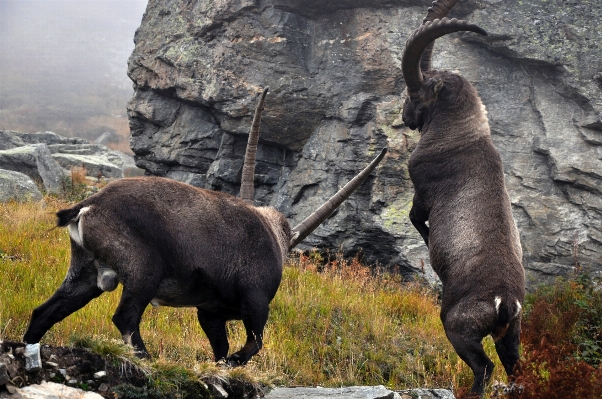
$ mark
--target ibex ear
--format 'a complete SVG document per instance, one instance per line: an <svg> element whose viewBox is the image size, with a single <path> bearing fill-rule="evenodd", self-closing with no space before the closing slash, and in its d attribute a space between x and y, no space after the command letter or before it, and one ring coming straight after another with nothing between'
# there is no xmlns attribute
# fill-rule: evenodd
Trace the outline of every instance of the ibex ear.
<svg viewBox="0 0 602 399"><path fill-rule="evenodd" d="M437 78L432 78L427 82L427 86L429 97L436 97L442 89L443 87L443 82L441 79Z"/></svg>

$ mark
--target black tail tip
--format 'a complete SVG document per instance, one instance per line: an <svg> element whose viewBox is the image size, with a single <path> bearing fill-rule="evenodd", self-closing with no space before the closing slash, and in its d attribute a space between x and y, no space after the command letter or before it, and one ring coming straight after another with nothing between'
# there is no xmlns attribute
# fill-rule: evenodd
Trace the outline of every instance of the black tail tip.
<svg viewBox="0 0 602 399"><path fill-rule="evenodd" d="M57 226L62 227L64 227L68 225L71 221L75 219L79 211L79 209L69 208L67 209L60 210L56 213L57 217Z"/></svg>

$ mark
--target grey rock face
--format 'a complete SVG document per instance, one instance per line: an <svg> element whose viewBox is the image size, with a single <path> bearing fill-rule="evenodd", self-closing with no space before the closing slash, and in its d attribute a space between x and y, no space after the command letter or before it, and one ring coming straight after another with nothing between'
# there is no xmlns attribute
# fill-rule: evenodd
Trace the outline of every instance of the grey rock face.
<svg viewBox="0 0 602 399"><path fill-rule="evenodd" d="M62 180L65 175L63 170L59 164L54 160L48 148L45 144L30 144L23 146L4 150L0 150L0 168L20 172L25 174L35 181L41 182L47 192L60 192Z"/></svg>
<svg viewBox="0 0 602 399"><path fill-rule="evenodd" d="M43 197L37 186L30 177L22 173L4 169L0 169L0 202L6 202L12 200L20 202L35 201L40 201Z"/></svg>
<svg viewBox="0 0 602 399"><path fill-rule="evenodd" d="M420 135L403 127L400 114L405 86L401 72L401 57L406 39L420 24L431 1L341 0L327 2L288 0L150 1L136 38L136 47L129 61L129 73L137 90L129 105L133 149L138 165L152 174L175 178L201 187L237 193L247 135L257 95L264 86L270 86L261 131L256 180L256 203L274 206L296 225L370 161L379 148L389 146L387 157L361 189L303 243L302 248L342 248L350 255L361 250L367 261L387 266L398 265L404 274L429 273L428 251L407 218L413 194L406 163ZM473 82L488 109L493 138L505 164L506 179L524 250L524 262L530 282L541 282L554 275L571 273L577 263L596 272L602 271L602 57L602 10L595 1L469 1L459 3L449 16L469 19L490 32L484 39L471 34L448 36L437 41L433 58L433 68L457 70Z"/></svg>

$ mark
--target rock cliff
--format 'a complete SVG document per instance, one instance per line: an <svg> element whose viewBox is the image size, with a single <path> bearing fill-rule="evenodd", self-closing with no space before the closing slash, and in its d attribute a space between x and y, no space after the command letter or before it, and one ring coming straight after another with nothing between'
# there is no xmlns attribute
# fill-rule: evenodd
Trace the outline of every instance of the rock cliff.
<svg viewBox="0 0 602 399"><path fill-rule="evenodd" d="M288 217L292 224L299 222L371 160L376 151L387 145L390 152L371 178L303 243L302 247L341 248L349 255L361 251L367 261L389 266L398 265L403 273L429 272L427 249L407 218L413 194L406 163L420 135L404 127L401 119L404 85L400 62L405 40L421 22L430 0L337 0L326 2L311 0L151 0L135 38L136 47L129 61L129 73L136 91L129 105L131 143L138 165L151 174L171 177L201 187L237 194L248 130L257 94L265 85L270 87L263 119L256 177L256 203L274 206ZM578 264L599 273L602 269L602 46L602 10L596 1L468 0L460 2L449 16L468 19L488 30L489 36L481 39L469 34L449 36L438 41L433 56L433 68L458 70L475 85L487 107L494 141L504 160L507 183L524 250L524 263L531 283L569 272Z"/></svg>

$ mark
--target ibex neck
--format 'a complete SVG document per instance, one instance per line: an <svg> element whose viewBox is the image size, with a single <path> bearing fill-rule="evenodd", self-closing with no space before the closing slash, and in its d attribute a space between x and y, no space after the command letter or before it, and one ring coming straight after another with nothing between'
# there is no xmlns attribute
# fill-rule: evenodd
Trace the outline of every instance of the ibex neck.
<svg viewBox="0 0 602 399"><path fill-rule="evenodd" d="M480 98L476 97L476 99L470 102L462 102L445 107L441 107L440 111L433 114L432 120L424 126L420 142L426 145L440 147L445 147L449 149L460 147L464 147L474 142L490 135L490 130L485 106L481 102Z"/></svg>

